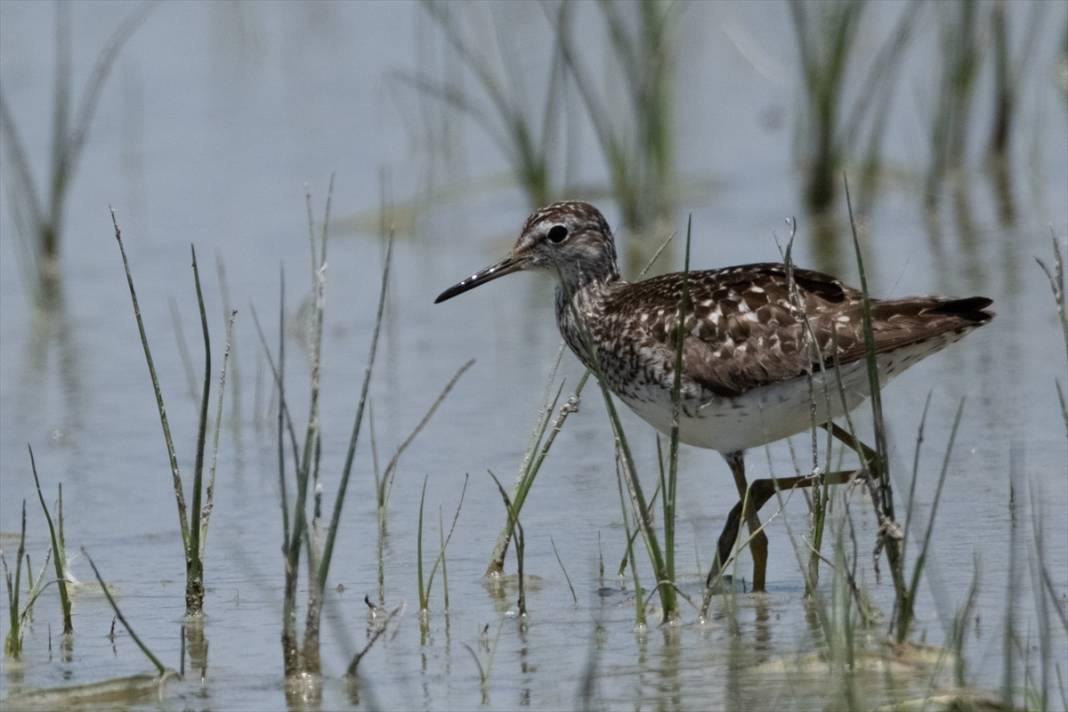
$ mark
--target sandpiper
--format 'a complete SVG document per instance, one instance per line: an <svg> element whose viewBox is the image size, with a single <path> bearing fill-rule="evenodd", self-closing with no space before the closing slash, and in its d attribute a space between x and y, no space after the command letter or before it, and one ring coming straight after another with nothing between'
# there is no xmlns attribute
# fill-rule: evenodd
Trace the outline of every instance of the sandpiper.
<svg viewBox="0 0 1068 712"><path fill-rule="evenodd" d="M546 269L558 275L555 303L557 324L565 341L581 362L601 376L612 392L659 432L670 434L674 411L673 390L680 308L683 316L679 437L683 443L719 451L728 461L740 498L750 497L744 469L744 451L818 426L835 427L830 421L861 404L869 395L861 292L832 276L779 263L758 263L707 271L666 274L630 284L620 277L612 231L602 214L588 202L556 202L530 214L511 252L503 260L475 273L438 295L436 304L502 276L521 270ZM881 383L992 319L990 299L978 296L960 299L933 296L870 300L875 354ZM768 542L755 513L778 485L805 486L815 478L799 477L753 483L766 485L746 509L754 565L753 590L764 590ZM718 561L725 561L736 539L740 506L736 506L718 543ZM813 397L813 393L832 393L833 397ZM684 288L689 299L683 308Z"/></svg>

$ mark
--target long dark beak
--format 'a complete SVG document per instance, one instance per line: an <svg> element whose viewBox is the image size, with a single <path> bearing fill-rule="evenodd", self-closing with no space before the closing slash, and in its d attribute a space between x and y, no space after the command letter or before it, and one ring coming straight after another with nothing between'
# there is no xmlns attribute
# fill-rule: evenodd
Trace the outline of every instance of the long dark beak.
<svg viewBox="0 0 1068 712"><path fill-rule="evenodd" d="M495 279L523 269L525 265L525 259L509 256L504 259L474 274L442 292L435 300L435 304L442 302Z"/></svg>

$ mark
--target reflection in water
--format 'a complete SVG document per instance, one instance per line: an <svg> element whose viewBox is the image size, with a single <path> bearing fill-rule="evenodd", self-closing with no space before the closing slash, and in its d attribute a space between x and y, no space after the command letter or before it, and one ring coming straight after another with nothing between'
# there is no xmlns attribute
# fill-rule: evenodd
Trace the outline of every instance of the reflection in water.
<svg viewBox="0 0 1068 712"><path fill-rule="evenodd" d="M26 347L24 374L17 392L20 414L36 413L48 403L44 396L50 373L51 356L55 353L60 394L63 404L59 426L52 436L61 441L67 441L82 430L84 419L84 399L80 351L75 340L75 332L68 318L63 292L57 285L47 302L47 306L34 308ZM81 473L76 467L72 472L76 477Z"/></svg>
<svg viewBox="0 0 1068 712"><path fill-rule="evenodd" d="M300 673L286 679L283 686L287 709L296 712L317 712L322 709L322 677L318 674Z"/></svg>
<svg viewBox="0 0 1068 712"><path fill-rule="evenodd" d="M954 191L954 215L958 244L958 249L954 251L959 259L963 259L965 272L978 284L985 284L985 261L980 253L977 237L977 229L975 223L975 216L971 196L970 183L962 179L956 183Z"/></svg>
<svg viewBox="0 0 1068 712"><path fill-rule="evenodd" d="M772 649L772 630L768 597L763 594L754 594L755 614L754 639L754 652L761 653L763 658L770 656Z"/></svg>
<svg viewBox="0 0 1068 712"><path fill-rule="evenodd" d="M637 656L638 678L635 693L635 710L639 710L643 708L644 693L646 682L646 673L648 669L648 639L646 626L638 626L635 631L635 638L637 645Z"/></svg>
<svg viewBox="0 0 1068 712"><path fill-rule="evenodd" d="M682 657L681 644L681 625L675 624L666 624L661 626L661 630L663 637L663 644L660 671L660 683L658 687L660 695L657 705L658 709L672 709L677 710L682 708L682 685L679 674Z"/></svg>
<svg viewBox="0 0 1068 712"><path fill-rule="evenodd" d="M747 665L743 655L745 647L740 636L731 634L728 638L726 669L726 682L724 688L724 700L723 705L724 709L747 709L742 673Z"/></svg>
<svg viewBox="0 0 1068 712"><path fill-rule="evenodd" d="M601 693L599 683L598 667L603 655L606 632L599 618L594 621L592 632L590 636L587 657L580 679L578 694L578 708L584 710L592 710L600 707Z"/></svg>
<svg viewBox="0 0 1068 712"><path fill-rule="evenodd" d="M997 206L999 219L1002 225L1007 227L1015 224L1017 216L1013 186L1011 166L1007 160L996 158L991 158L986 171Z"/></svg>
<svg viewBox="0 0 1068 712"><path fill-rule="evenodd" d="M201 695L208 697L206 682L207 676L209 642L205 633L205 623L203 615L187 617L182 628L184 650L189 656L189 676L183 670L183 677L189 678L198 675L201 685Z"/></svg>
<svg viewBox="0 0 1068 712"><path fill-rule="evenodd" d="M68 665L74 662L73 647L74 649L74 635L71 633L64 633L60 638L60 657L63 662L69 664L63 668L63 676L65 680L71 680L74 676L74 670Z"/></svg>
<svg viewBox="0 0 1068 712"><path fill-rule="evenodd" d="M525 615L521 615L518 620L517 630L520 646L518 654L519 668L521 679L518 701L519 706L529 707L531 699L531 683L534 679L533 673L538 669L529 663L529 651L528 628Z"/></svg>

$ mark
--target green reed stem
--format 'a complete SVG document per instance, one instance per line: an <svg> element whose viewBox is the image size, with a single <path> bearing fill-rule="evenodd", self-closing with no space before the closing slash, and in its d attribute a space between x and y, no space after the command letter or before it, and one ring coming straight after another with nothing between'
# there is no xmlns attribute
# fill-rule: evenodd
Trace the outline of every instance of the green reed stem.
<svg viewBox="0 0 1068 712"><path fill-rule="evenodd" d="M421 491L418 514L417 527L417 576L418 594L420 605L420 611L425 613L428 609L429 595L424 582L423 559L423 519L426 488L428 480L428 475L425 475Z"/></svg>
<svg viewBox="0 0 1068 712"><path fill-rule="evenodd" d="M41 489L32 448L28 443L28 448L32 471L39 500L48 525L52 547L54 554L53 558L60 597L64 628L64 636L73 634L72 614L71 602L67 584L65 551L61 539L58 535Z"/></svg>
<svg viewBox="0 0 1068 712"><path fill-rule="evenodd" d="M556 559L561 569L564 576L574 603L576 606L578 603L577 596L574 587L558 551L552 536L550 536L550 542Z"/></svg>
<svg viewBox="0 0 1068 712"><path fill-rule="evenodd" d="M236 310L232 310L227 321L226 336L223 357L223 364L219 378L219 394L217 399L213 433L212 456L206 491L205 503L201 511L200 524L200 558L203 562L210 517L213 510L215 485L220 437L228 367L230 363L233 341L234 322L237 314Z"/></svg>
<svg viewBox="0 0 1068 712"><path fill-rule="evenodd" d="M925 425L933 392L929 391L925 401L918 429L914 451L912 474L907 501L905 519L901 549L901 555L904 559L906 554L915 498L915 491L919 476L919 464L921 448L924 441Z"/></svg>
<svg viewBox="0 0 1068 712"><path fill-rule="evenodd" d="M847 176L843 172L843 181L854 250L858 267L863 303L863 327L876 449L873 453L865 449L863 453L858 449L869 486L869 490L880 523L879 542L885 547L895 591L895 609L898 613L896 632L897 642L903 643L907 634L908 614L912 609L904 577L904 562L901 556L888 463L885 424L883 417L881 395L872 322L872 310L863 258L861 252ZM854 442L860 444L853 434Z"/></svg>
<svg viewBox="0 0 1068 712"><path fill-rule="evenodd" d="M391 268L394 236L391 231L387 244L385 259L382 270L375 322L355 416L345 460L322 555L319 573L319 587L325 588L337 533L339 528L342 509L354 460L356 448L362 424L377 351Z"/></svg>
<svg viewBox="0 0 1068 712"><path fill-rule="evenodd" d="M384 510L388 501L401 456L430 421L433 416L466 371L476 363L475 359L469 359L452 376L416 426L398 447L387 466L379 484L378 497L379 508Z"/></svg>
<svg viewBox="0 0 1068 712"><path fill-rule="evenodd" d="M898 636L902 641L914 616L913 606L915 601L919 583L926 561L930 544L933 534L935 519L947 474L953 447L961 420L966 399L961 397L952 425L936 489L919 555L915 563L906 601L908 608L903 610L899 610L898 627ZM903 538L902 543L902 549L906 546Z"/></svg>
<svg viewBox="0 0 1068 712"><path fill-rule="evenodd" d="M675 530L680 418L683 362L683 347L686 331L685 327L690 298L689 291L689 279L692 220L692 214L688 217L685 252L682 291L678 312L675 340L675 355L672 394L672 425L670 434L668 475L663 499L666 566L665 570L667 581L674 585L675 579Z"/></svg>
<svg viewBox="0 0 1068 712"><path fill-rule="evenodd" d="M81 547L81 551L90 565L101 589L113 610L115 616L122 624L130 636L145 655L152 662L160 676L166 675L167 670L160 660L151 651L133 629L117 605L108 587L102 578L96 566L85 547Z"/></svg>
<svg viewBox="0 0 1068 712"><path fill-rule="evenodd" d="M186 615L198 614L202 611L204 593L201 536L203 474L204 468L204 459L211 381L211 360L210 337L196 256L195 247L191 245L192 266L197 300L200 316L204 346L205 362L203 383L198 422L191 507L192 511L192 519L189 524L189 544L186 551L187 578L186 595Z"/></svg>
<svg viewBox="0 0 1068 712"><path fill-rule="evenodd" d="M16 553L15 576L13 581L5 561L0 552L0 561L3 565L9 603L9 630L5 640L5 654L16 659L20 657L22 646L22 637L21 622L19 612L22 561L25 556L26 505L23 498L21 514L21 528L18 548ZM33 587L32 580L32 570L27 563L31 591Z"/></svg>
<svg viewBox="0 0 1068 712"><path fill-rule="evenodd" d="M179 466L160 385L148 341L128 261L114 209L109 208L116 238L118 244L129 289L135 318L155 396L172 476L172 484L174 489L184 551L189 552L190 538L187 511Z"/></svg>
<svg viewBox="0 0 1068 712"><path fill-rule="evenodd" d="M617 444L616 451L616 463L617 485L620 501L622 518L626 542L624 561L628 563L632 575L635 594L635 625L642 628L646 627L646 619L644 597L633 551L633 542L635 537L631 533L627 504L627 499L624 495L624 480L621 450ZM619 573L621 578L623 574L622 564Z"/></svg>
<svg viewBox="0 0 1068 712"><path fill-rule="evenodd" d="M518 596L517 607L519 616L525 617L527 612L526 607L524 567L525 536L523 527L519 519L518 514L507 493L496 476L492 471L487 471L496 485L503 500L508 516L516 553L518 584Z"/></svg>
<svg viewBox="0 0 1068 712"><path fill-rule="evenodd" d="M447 535L443 531L439 531L440 540L439 554L431 568L427 583L427 596L432 587L435 574L439 565L442 567L444 591L444 601L446 612L448 608L448 594L447 573L445 556L447 548L453 535L462 508L469 479L469 475L466 474L460 495ZM439 507L439 530L441 529L440 512Z"/></svg>

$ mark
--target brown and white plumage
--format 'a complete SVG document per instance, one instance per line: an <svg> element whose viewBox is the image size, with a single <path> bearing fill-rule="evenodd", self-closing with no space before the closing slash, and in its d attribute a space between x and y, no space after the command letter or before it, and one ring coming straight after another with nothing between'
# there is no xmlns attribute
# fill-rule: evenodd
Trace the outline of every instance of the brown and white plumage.
<svg viewBox="0 0 1068 712"><path fill-rule="evenodd" d="M438 296L440 302L501 275L522 269L546 269L559 273L555 313L563 337L580 360L602 373L610 389L661 432L669 429L677 331L684 284L689 296L682 327L682 441L730 453L787 436L811 426L812 385L838 392L838 381L846 392L827 399L816 417L831 419L867 397L862 293L829 275L775 263L750 264L717 270L667 274L631 284L619 276L612 232L599 210L584 202L563 202L544 207L529 217L509 257L467 279ZM884 381L992 319L989 299L980 296L962 299L923 296L871 301L874 346L881 377Z"/></svg>

